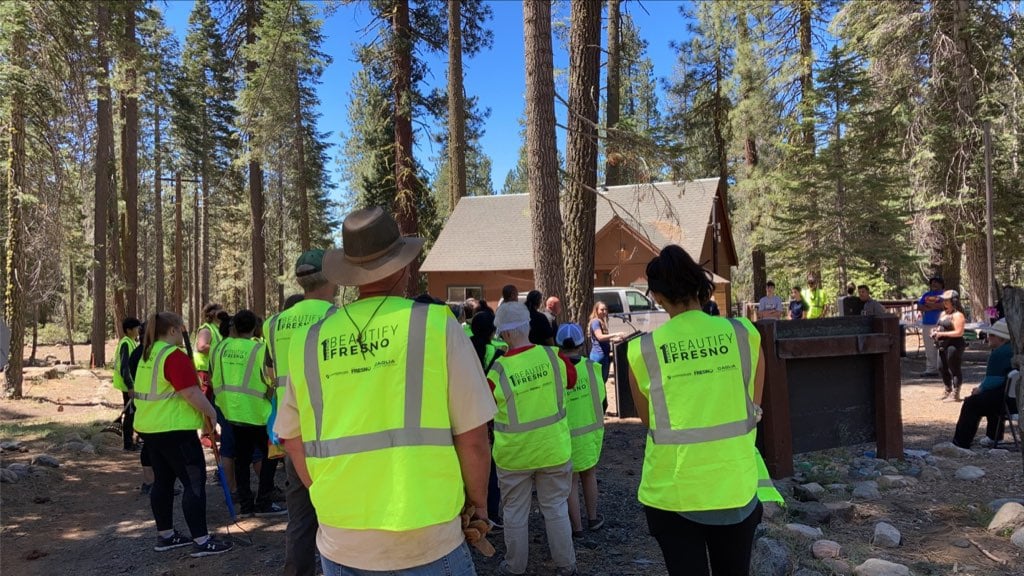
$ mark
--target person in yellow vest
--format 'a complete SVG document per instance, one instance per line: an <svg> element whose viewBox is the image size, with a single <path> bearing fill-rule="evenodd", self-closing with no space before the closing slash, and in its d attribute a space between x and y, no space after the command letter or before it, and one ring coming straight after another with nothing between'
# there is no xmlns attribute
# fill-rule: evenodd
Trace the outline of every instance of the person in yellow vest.
<svg viewBox="0 0 1024 576"><path fill-rule="evenodd" d="M269 516L288 513L286 509L271 501L277 460L268 460L268 439L266 428L271 409L270 398L273 392L263 368L264 364L265 345L252 337L257 325L257 317L250 310L240 310L233 318L235 336L223 340L217 347L211 359L212 375L211 385L214 392L216 405L222 412L234 439L235 457L233 463L238 496L237 501L241 515ZM254 449L263 457L258 473L259 483L255 501L252 493L249 470L253 462Z"/></svg>
<svg viewBox="0 0 1024 576"><path fill-rule="evenodd" d="M381 571L390 574L475 574L460 515L468 503L486 532L489 455L486 425L496 412L473 348L447 306L416 302L401 296L409 282L409 266L422 251L423 238L401 236L396 222L379 207L351 212L342 225L343 248L324 253L323 274L334 284L359 287L359 299L310 326L293 332L288 354L290 371L275 427L301 479L308 488L320 525L317 541L325 576Z"/></svg>
<svg viewBox="0 0 1024 576"><path fill-rule="evenodd" d="M272 404L272 416L269 425L272 440L280 445L277 434L273 432L276 416L282 405L287 383L291 373L288 353L292 337L296 332L319 321L337 310L334 305L339 287L325 276L323 270L324 250L314 249L302 253L295 263L295 278L304 293L286 301L284 310L268 319L263 327L267 342L267 362L276 392ZM291 458L285 457L286 481L285 494L289 515L286 531L285 576L314 576L316 572L316 537L319 526L309 492L298 475Z"/></svg>
<svg viewBox="0 0 1024 576"><path fill-rule="evenodd" d="M572 363L559 355L556 348L531 344L529 340L531 314L524 304L511 300L499 305L494 321L498 333L509 346L508 351L494 362L487 376L498 407L494 422L494 443L493 452L502 499L503 518L506 555L499 567L499 574L524 574L527 568L529 552L528 523L534 485L540 509L544 517L549 548L559 576L576 574L576 561L568 512L568 502L572 478L572 447L565 405L566 389L576 386L576 370Z"/></svg>
<svg viewBox="0 0 1024 576"><path fill-rule="evenodd" d="M826 304L826 298L824 293L818 284L817 279L812 275L808 275L807 280L807 287L802 292L802 298L808 308L805 318L810 319L822 318L824 313Z"/></svg>
<svg viewBox="0 0 1024 576"><path fill-rule="evenodd" d="M150 493L150 502L158 533L155 551L164 551L185 546L192 546L192 558L221 554L230 550L233 544L209 537L206 521L206 462L197 434L197 429L211 430L217 414L198 386L198 377L191 361L182 349L184 324L179 315L162 311L148 318L143 344L144 350L136 374L133 402L136 407L135 427L144 441L152 463L154 480ZM181 508L192 538L178 534L173 524L174 483L177 478L183 486Z"/></svg>
<svg viewBox="0 0 1024 576"><path fill-rule="evenodd" d="M575 386L566 392L566 411L571 435L573 476L568 505L569 514L574 536L583 535L583 528L579 500L578 485L582 483L582 492L588 520L587 528L592 531L600 529L604 524L604 517L597 512L598 489L596 466L600 458L604 433L604 414L606 407L606 389L600 377L601 365L581 356L586 339L583 330L577 323L560 324L556 336L556 341L560 346L562 355L570 360L576 368L577 378Z"/></svg>
<svg viewBox="0 0 1024 576"><path fill-rule="evenodd" d="M764 369L759 333L746 318L713 317L701 312L701 304L714 290L711 278L679 245L668 245L648 265L645 272L653 299L671 316L664 325L630 343L627 352L631 392L641 420L649 429L638 497L646 512L649 531L661 547L669 575L703 575L712 574L748 574L755 529L761 520L763 508L758 498L759 472L755 438Z"/></svg>
<svg viewBox="0 0 1024 576"><path fill-rule="evenodd" d="M130 364L129 360L132 353L138 346L139 331L141 323L137 318L130 317L123 319L122 326L124 335L119 342L117 346L113 371L113 387L122 392L124 407L121 418L122 428L123 446L125 451L136 451L137 447L134 441L134 407L132 403L132 394L130 385L133 381L133 376L130 371Z"/></svg>
<svg viewBox="0 0 1024 576"><path fill-rule="evenodd" d="M204 393L210 398L209 388L211 375L209 359L213 351L223 338L218 323L218 315L225 311L221 305L214 303L209 303L203 309L203 315L204 321L195 332L195 340L193 344L193 359L195 367L201 381L201 387Z"/></svg>

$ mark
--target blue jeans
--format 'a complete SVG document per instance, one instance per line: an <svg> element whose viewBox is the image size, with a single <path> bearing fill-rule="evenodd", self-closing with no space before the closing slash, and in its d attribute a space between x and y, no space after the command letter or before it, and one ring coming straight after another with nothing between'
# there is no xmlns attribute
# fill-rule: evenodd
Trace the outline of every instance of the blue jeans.
<svg viewBox="0 0 1024 576"><path fill-rule="evenodd" d="M610 355L605 354L600 348L598 348L591 351L589 355L590 360L601 365L601 375L603 382L607 382L610 375L610 368L612 359Z"/></svg>
<svg viewBox="0 0 1024 576"><path fill-rule="evenodd" d="M377 571L356 569L338 564L321 555L324 576L476 576L473 560L467 544L464 542L446 556L428 564L405 569Z"/></svg>

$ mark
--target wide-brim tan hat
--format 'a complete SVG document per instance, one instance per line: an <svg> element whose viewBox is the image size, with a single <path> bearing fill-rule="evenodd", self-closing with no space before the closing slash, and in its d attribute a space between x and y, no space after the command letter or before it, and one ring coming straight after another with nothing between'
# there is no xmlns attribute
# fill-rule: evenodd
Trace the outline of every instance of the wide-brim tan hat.
<svg viewBox="0 0 1024 576"><path fill-rule="evenodd" d="M344 286L362 286L386 278L408 266L421 253L424 242L423 238L401 236L397 223L388 213L378 207L354 211L343 221L342 232L343 248L326 251L323 260L323 273L330 282Z"/></svg>
<svg viewBox="0 0 1024 576"><path fill-rule="evenodd" d="M990 326L981 328L980 331L993 335L1008 341L1011 339L1006 319L1004 318L999 320Z"/></svg>

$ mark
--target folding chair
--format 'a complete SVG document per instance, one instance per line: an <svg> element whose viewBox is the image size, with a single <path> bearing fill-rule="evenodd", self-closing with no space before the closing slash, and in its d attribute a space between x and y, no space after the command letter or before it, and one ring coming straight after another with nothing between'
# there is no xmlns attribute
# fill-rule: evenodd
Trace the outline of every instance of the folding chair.
<svg viewBox="0 0 1024 576"><path fill-rule="evenodd" d="M1009 428L1013 441L1014 449L1018 451L1021 448L1022 434L1020 426L1020 405L1024 399L1024 378L1019 370L1013 370L1008 374L1004 392L1004 400L1003 405L1005 426ZM1011 412L1009 405L1010 399L1015 399L1017 403L1017 412ZM1022 458L1024 458L1024 451L1022 451Z"/></svg>

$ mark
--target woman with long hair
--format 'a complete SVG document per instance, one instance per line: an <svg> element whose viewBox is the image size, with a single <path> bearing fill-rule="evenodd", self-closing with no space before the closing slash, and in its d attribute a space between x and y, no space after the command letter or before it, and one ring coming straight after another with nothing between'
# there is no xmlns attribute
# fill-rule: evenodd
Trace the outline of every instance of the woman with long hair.
<svg viewBox="0 0 1024 576"><path fill-rule="evenodd" d="M649 429L638 497L645 509L649 531L661 548L669 575L748 574L756 526L760 523L763 508L758 497L759 464L755 441L764 369L759 333L747 319L705 315L700 306L713 292L712 278L680 246L668 245L647 265L646 274L652 297L671 317L664 325L632 342L628 349L629 377L632 395L641 420Z"/></svg>
<svg viewBox="0 0 1024 576"><path fill-rule="evenodd" d="M598 301L594 304L588 323L587 331L590 344L589 359L601 365L602 382L606 382L609 378L611 361L611 344L620 342L623 337L623 333L609 333L607 324L608 308L604 302Z"/></svg>
<svg viewBox="0 0 1024 576"><path fill-rule="evenodd" d="M153 467L154 479L150 494L150 502L158 533L155 551L164 551L185 546L192 546L191 556L200 557L224 553L231 549L232 543L214 539L209 536L206 523L206 463L197 433L200 428L211 430L217 414L199 387L199 378L191 361L181 348L185 326L180 316L167 311L151 315L146 324L142 357L137 370L134 389L134 400L136 407L135 427L144 441ZM192 538L178 534L173 523L174 485L177 478L183 486L181 508Z"/></svg>
<svg viewBox="0 0 1024 576"><path fill-rule="evenodd" d="M966 317L958 293L953 290L947 290L941 294L943 309L936 327L932 331L931 336L936 343L940 364L940 372L944 385L945 390L941 400L947 402L961 402L962 366L962 359L963 353L966 348L966 342L963 335L966 322Z"/></svg>
<svg viewBox="0 0 1024 576"><path fill-rule="evenodd" d="M494 322L495 314L488 308L479 308L471 318L471 335L470 339L485 374L489 372L496 359L504 354L504 350L494 345L493 340L496 330ZM488 518L493 531L503 529L500 512L500 505L501 497L495 462L491 459L488 489ZM494 442L493 421L488 423L488 436L492 447Z"/></svg>

